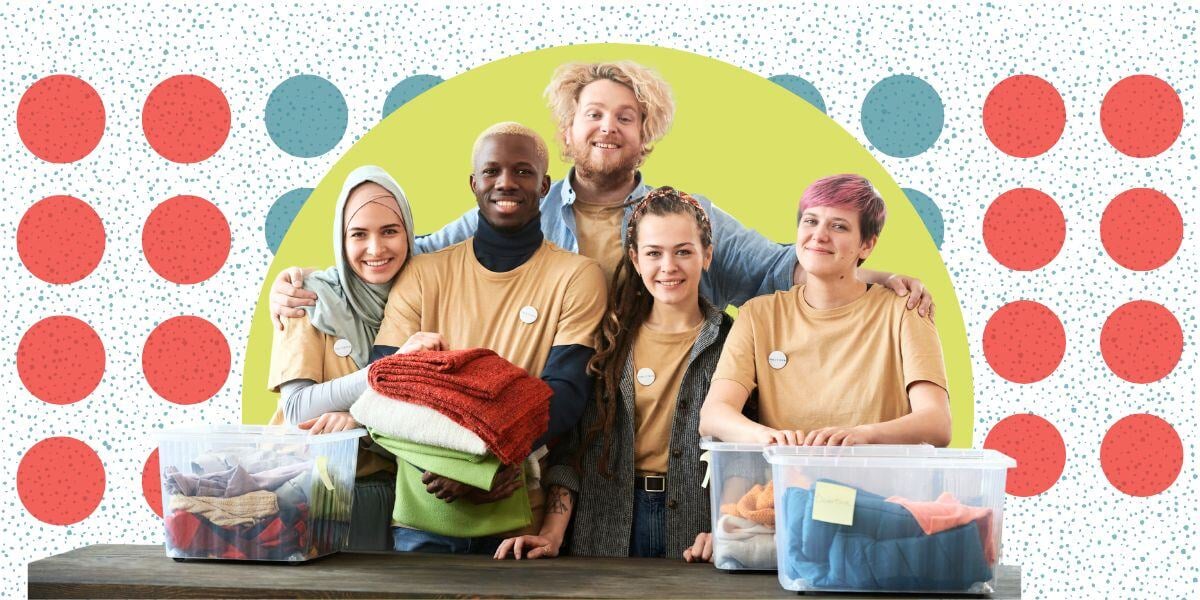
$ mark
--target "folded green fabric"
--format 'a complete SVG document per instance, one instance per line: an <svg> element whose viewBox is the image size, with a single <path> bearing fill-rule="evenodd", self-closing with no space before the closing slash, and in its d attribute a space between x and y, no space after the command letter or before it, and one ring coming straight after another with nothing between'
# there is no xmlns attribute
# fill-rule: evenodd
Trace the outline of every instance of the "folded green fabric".
<svg viewBox="0 0 1200 600"><path fill-rule="evenodd" d="M533 521L528 493L521 487L508 498L497 502L477 505L462 498L448 504L426 491L426 485L420 480L425 470L483 489L490 489L495 473L502 467L499 459L492 455L474 455L393 438L373 430L369 430L376 442L397 456L396 501L392 516L393 522L408 527L442 535L457 537L477 537L494 535L528 526Z"/></svg>

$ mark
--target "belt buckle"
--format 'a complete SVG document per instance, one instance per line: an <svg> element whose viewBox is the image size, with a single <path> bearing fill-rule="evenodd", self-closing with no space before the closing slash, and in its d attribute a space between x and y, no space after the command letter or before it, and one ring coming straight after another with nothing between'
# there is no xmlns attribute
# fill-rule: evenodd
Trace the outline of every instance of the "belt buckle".
<svg viewBox="0 0 1200 600"><path fill-rule="evenodd" d="M649 492L656 492L658 493L665 492L665 476L653 475L642 476L644 481L643 486L644 491ZM658 484L652 488L652 482Z"/></svg>

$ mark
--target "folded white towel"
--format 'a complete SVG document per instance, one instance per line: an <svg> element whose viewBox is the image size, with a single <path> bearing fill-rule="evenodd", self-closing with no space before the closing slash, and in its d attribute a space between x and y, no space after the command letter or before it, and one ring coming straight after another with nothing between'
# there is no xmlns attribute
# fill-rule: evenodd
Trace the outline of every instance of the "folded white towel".
<svg viewBox="0 0 1200 600"><path fill-rule="evenodd" d="M474 455L488 455L488 447L479 436L434 409L385 397L369 387L350 408L350 413L359 423L391 437L411 442L444 448Z"/></svg>
<svg viewBox="0 0 1200 600"><path fill-rule="evenodd" d="M776 569L776 550L774 536L774 528L734 515L723 515L718 521L713 543L713 563L720 569Z"/></svg>

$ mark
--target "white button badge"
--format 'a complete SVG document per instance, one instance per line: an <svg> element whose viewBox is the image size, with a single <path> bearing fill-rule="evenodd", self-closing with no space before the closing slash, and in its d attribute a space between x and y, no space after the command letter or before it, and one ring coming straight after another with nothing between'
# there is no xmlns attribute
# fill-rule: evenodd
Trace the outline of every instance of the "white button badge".
<svg viewBox="0 0 1200 600"><path fill-rule="evenodd" d="M333 348L336 355L340 357L345 357L350 355L353 349L351 343L348 339L342 338L335 341Z"/></svg>
<svg viewBox="0 0 1200 600"><path fill-rule="evenodd" d="M519 317L522 322L526 324L531 324L537 320L538 316L537 310L531 306L525 306L519 310Z"/></svg>
<svg viewBox="0 0 1200 600"><path fill-rule="evenodd" d="M655 381L656 377L655 373L649 368L641 368L636 375L637 381L644 386L649 386Z"/></svg>
<svg viewBox="0 0 1200 600"><path fill-rule="evenodd" d="M788 360L786 354L777 350L770 353L768 357L768 364L775 370L781 369L786 365Z"/></svg>

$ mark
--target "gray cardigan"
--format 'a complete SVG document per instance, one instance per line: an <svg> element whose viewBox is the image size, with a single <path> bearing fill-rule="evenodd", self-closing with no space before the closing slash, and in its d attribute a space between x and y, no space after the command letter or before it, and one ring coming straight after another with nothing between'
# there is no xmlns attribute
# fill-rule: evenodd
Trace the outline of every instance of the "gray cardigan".
<svg viewBox="0 0 1200 600"><path fill-rule="evenodd" d="M595 404L590 404L576 429L551 455L551 465L544 479L544 485L559 485L576 492L572 534L563 545L571 555L628 557L633 521L634 485L634 415L633 364L631 355L627 359L619 387L622 398L614 421L609 456L611 480L600 476L597 467L601 446L599 436L583 454L582 473L574 471L575 455L587 429L597 418ZM667 479L666 548L668 557L679 557L684 549L692 545L697 534L711 529L709 492L700 486L706 469L699 459L699 412L733 320L723 312L710 307L704 323L691 351L677 398L670 440Z"/></svg>

